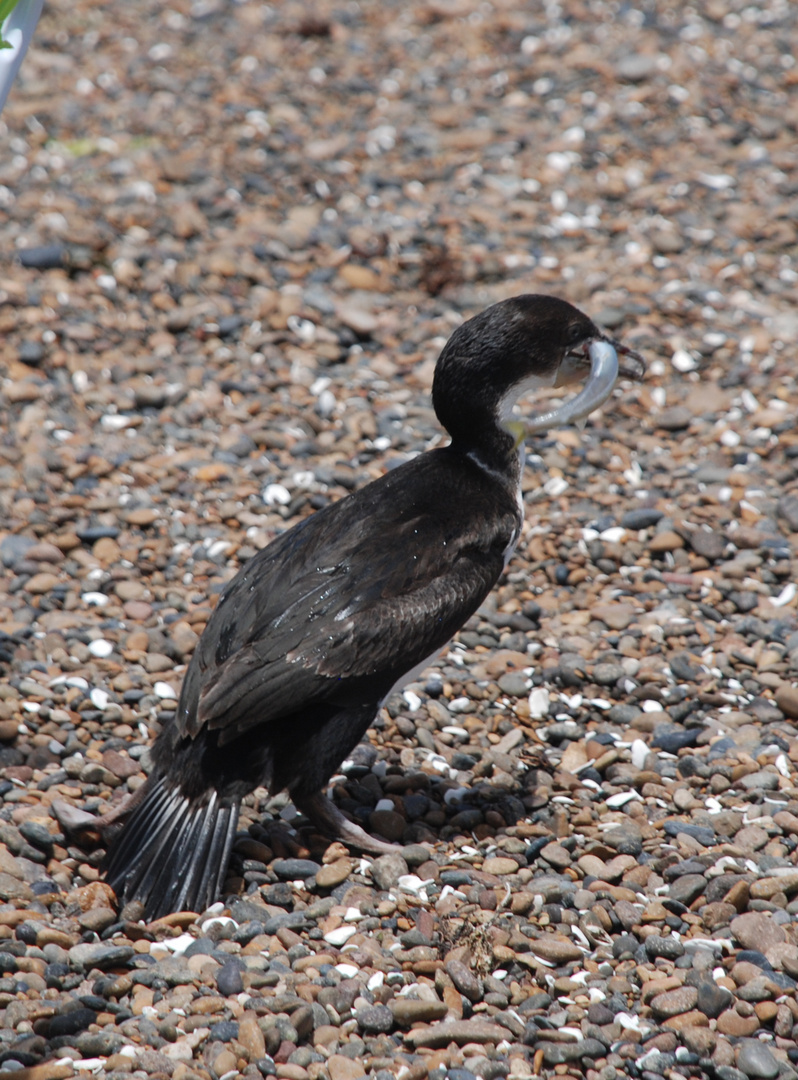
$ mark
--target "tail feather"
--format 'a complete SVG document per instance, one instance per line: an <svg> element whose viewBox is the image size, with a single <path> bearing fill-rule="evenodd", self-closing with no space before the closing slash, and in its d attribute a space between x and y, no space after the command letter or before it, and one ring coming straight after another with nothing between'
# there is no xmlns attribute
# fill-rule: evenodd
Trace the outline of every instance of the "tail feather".
<svg viewBox="0 0 798 1080"><path fill-rule="evenodd" d="M165 805L169 800L169 792L160 784L151 790L139 805L138 812L131 815L124 825L125 841L126 847L133 849L150 837L158 819L168 817L168 812Z"/></svg>
<svg viewBox="0 0 798 1080"><path fill-rule="evenodd" d="M172 906L175 911L193 907L185 900L188 895L205 897L205 908L221 894L238 822L239 806L221 806L217 803L206 808L206 813L199 819L197 844L208 853L202 860L192 859L185 876L185 882Z"/></svg>
<svg viewBox="0 0 798 1080"><path fill-rule="evenodd" d="M190 800L160 778L155 781L114 841L104 864L107 879L122 904L135 900L144 903L144 919L151 920L178 910L202 911L217 899L223 885L238 820L239 802L222 801L215 790L203 803Z"/></svg>
<svg viewBox="0 0 798 1080"><path fill-rule="evenodd" d="M232 816L230 807L218 806L218 798L214 791L202 815L197 815L192 824L190 837L186 845L186 851L178 869L177 880L181 886L173 903L176 910L186 907L186 897L193 895L204 896L208 895L217 896L221 890L227 859L224 855L232 820L233 833L238 819ZM207 848L206 858L200 862L192 857L189 848L194 846ZM232 835L228 841L232 845Z"/></svg>
<svg viewBox="0 0 798 1080"><path fill-rule="evenodd" d="M175 857L185 849L185 833L189 818L190 805L178 796L174 796L164 805L164 818L156 821L153 834L145 840L147 861L142 860L133 870L130 881L125 883L128 889L135 887L135 898L141 900L150 895L164 876L171 878L176 877Z"/></svg>

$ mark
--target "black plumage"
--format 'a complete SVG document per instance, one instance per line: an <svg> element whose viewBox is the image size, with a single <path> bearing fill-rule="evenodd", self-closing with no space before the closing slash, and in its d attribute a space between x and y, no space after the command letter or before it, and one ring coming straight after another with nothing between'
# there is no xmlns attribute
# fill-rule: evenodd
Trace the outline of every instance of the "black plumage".
<svg viewBox="0 0 798 1080"><path fill-rule="evenodd" d="M590 343L606 339L589 319L563 300L525 295L494 305L456 330L438 359L433 388L434 409L453 440L448 446L421 455L299 523L253 557L223 591L186 672L175 717L165 727L152 748L153 768L107 858L106 877L122 901L141 900L148 919L182 907L200 911L219 895L234 836L241 797L262 784L273 793L287 788L296 804L325 831L371 852L390 848L345 819L323 792L324 784L362 737L391 689L441 649L476 610L499 577L522 526L519 437L502 424L516 396L532 381L545 385L586 373ZM627 374L640 375L639 358L624 349Z"/></svg>

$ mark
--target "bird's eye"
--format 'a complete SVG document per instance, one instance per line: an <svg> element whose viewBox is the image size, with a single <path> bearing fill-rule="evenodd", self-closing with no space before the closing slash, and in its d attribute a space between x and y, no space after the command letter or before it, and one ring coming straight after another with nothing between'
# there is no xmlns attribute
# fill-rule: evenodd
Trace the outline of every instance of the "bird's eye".
<svg viewBox="0 0 798 1080"><path fill-rule="evenodd" d="M578 324L572 324L566 331L566 343L569 345L574 345L582 341L585 336L583 328Z"/></svg>

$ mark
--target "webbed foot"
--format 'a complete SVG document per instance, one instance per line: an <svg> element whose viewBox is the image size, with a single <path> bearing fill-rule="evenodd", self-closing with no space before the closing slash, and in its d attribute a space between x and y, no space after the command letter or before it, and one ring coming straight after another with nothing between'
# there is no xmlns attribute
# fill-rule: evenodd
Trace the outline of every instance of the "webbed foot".
<svg viewBox="0 0 798 1080"><path fill-rule="evenodd" d="M300 796L290 793L294 804L312 823L324 835L336 839L359 850L378 855L402 852L402 845L391 843L371 835L358 825L346 818L336 805L320 791L310 796Z"/></svg>

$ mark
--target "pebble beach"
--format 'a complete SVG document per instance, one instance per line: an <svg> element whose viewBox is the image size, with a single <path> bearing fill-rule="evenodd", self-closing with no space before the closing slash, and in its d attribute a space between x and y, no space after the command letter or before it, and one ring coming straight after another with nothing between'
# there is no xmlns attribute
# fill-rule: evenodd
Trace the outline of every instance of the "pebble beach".
<svg viewBox="0 0 798 1080"><path fill-rule="evenodd" d="M0 1076L23 1080L227 1080L276 1076L282 1080L679 1080L798 1080L798 10L786 0L626 5L597 0L266 3L174 0L171 6L51 0L0 119ZM513 559L488 601L425 672L392 698L330 786L330 796L351 819L400 846L394 854L366 858L317 834L280 792L247 796L224 897L206 912L179 912L147 925L102 882L102 838L73 832L74 809L103 815L146 780L151 740L174 713L184 670L222 588L254 553L291 525L418 453L447 442L429 401L435 359L454 327L491 303L526 291L562 295L647 360L644 381L622 384L587 424L528 440L524 531Z"/></svg>

